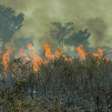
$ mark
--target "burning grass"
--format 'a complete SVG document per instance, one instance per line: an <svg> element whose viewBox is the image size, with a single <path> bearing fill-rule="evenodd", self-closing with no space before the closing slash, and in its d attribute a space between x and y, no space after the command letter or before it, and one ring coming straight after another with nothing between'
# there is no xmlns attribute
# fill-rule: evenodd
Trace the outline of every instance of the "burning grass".
<svg viewBox="0 0 112 112"><path fill-rule="evenodd" d="M10 62L9 59L9 55L6 55L6 59L7 63L1 64L1 74L3 75L5 70L5 77L0 82L0 102L2 110L8 112L31 112L31 108L33 112L89 112L111 112L112 110L112 73L112 62L107 60L107 58L105 57L103 49L98 49L97 51L89 53L81 46L77 47L75 50L79 56L74 58L63 54L61 49L58 48L53 54L50 46L46 43L43 50L45 55L43 57L39 56L32 45L29 43L27 47L29 51L27 55L22 48L19 57L15 59ZM7 52L3 53L3 57ZM5 69L5 65L7 65L7 69Z"/></svg>

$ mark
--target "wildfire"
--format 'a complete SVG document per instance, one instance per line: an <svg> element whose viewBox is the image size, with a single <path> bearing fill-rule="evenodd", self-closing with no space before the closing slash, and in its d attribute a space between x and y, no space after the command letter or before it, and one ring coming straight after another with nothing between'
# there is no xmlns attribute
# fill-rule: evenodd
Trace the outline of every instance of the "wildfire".
<svg viewBox="0 0 112 112"><path fill-rule="evenodd" d="M97 58L98 60L104 57L104 50L100 48L98 48L96 52L93 52L93 56Z"/></svg>
<svg viewBox="0 0 112 112"><path fill-rule="evenodd" d="M51 45L47 43L46 42L43 46L44 54L43 58L42 56L41 58L39 54L38 56L38 53L36 49L34 47L32 43L28 43L27 46L28 53L27 51L26 53L24 48L20 48L18 54L20 59L22 59L23 63L26 64L27 62L31 62L33 71L35 72L39 72L40 68L40 67L42 64L46 64L50 61L54 61L56 59L60 59L58 58L63 57L64 60L69 63L69 64L73 62L73 58L71 56L67 56L63 54L63 52L61 48L57 48L54 52L52 52ZM89 56L94 56L97 60L98 63L100 59L102 59L106 62L104 63L108 63L109 61L105 56L104 54L104 50L100 48L99 48L94 52L86 52L83 46L84 45L81 45L77 47L76 46L75 50L77 53L79 57L80 61L82 61L86 59L87 57L87 56L91 55ZM10 54L11 56L12 50L10 49L6 50L2 55L2 62L4 69L4 73L6 74L9 68L10 58Z"/></svg>
<svg viewBox="0 0 112 112"><path fill-rule="evenodd" d="M33 54L32 57L32 65L33 63L32 67L33 65L33 69L35 72L39 71L40 67L40 66L42 63L42 59L37 55Z"/></svg>
<svg viewBox="0 0 112 112"><path fill-rule="evenodd" d="M60 58L62 55L62 50L59 48L57 48L55 52L55 58Z"/></svg>
<svg viewBox="0 0 112 112"><path fill-rule="evenodd" d="M52 52L51 47L48 43L45 43L43 47L45 56L48 60L54 60L54 56Z"/></svg>
<svg viewBox="0 0 112 112"><path fill-rule="evenodd" d="M8 71L10 59L11 51L11 49L9 49L5 51L2 56L2 62L4 69L4 70L5 76Z"/></svg>
<svg viewBox="0 0 112 112"><path fill-rule="evenodd" d="M29 50L29 55L31 59L32 63L33 70L36 72L39 71L40 67L40 66L43 62L42 59L37 53L35 49L31 43L30 42L27 46L27 47Z"/></svg>
<svg viewBox="0 0 112 112"><path fill-rule="evenodd" d="M76 48L76 52L78 53L80 61L81 60L85 60L87 55L86 51L84 50L83 45L80 45L80 46Z"/></svg>

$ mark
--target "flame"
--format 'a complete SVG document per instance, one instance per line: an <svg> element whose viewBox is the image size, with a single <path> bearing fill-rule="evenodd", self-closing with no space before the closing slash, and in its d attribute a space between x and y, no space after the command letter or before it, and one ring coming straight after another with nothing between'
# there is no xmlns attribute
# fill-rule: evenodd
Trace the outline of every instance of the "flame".
<svg viewBox="0 0 112 112"><path fill-rule="evenodd" d="M83 45L80 45L80 46L76 48L76 52L78 53L80 61L81 60L85 60L87 55L86 51L84 50Z"/></svg>
<svg viewBox="0 0 112 112"><path fill-rule="evenodd" d="M52 52L51 47L48 43L45 43L43 47L45 56L48 60L54 60L54 56Z"/></svg>
<svg viewBox="0 0 112 112"><path fill-rule="evenodd" d="M104 56L104 50L102 48L98 48L97 51L92 53L94 57L96 57L97 60L102 59Z"/></svg>
<svg viewBox="0 0 112 112"><path fill-rule="evenodd" d="M5 51L2 56L2 62L4 69L4 73L6 74L8 72L10 59L11 51L12 53L11 49L9 49Z"/></svg>
<svg viewBox="0 0 112 112"><path fill-rule="evenodd" d="M40 67L40 66L43 62L42 59L37 53L35 49L32 44L33 43L29 43L27 46L28 50L29 48L29 53L30 59L31 57L33 71L35 72L39 71Z"/></svg>
<svg viewBox="0 0 112 112"><path fill-rule="evenodd" d="M104 50L102 48L98 48L97 52L98 52L100 58L104 57Z"/></svg>
<svg viewBox="0 0 112 112"><path fill-rule="evenodd" d="M62 55L62 50L59 48L57 48L55 52L55 58L60 58Z"/></svg>
<svg viewBox="0 0 112 112"><path fill-rule="evenodd" d="M73 62L73 58L70 56L64 55L62 50L61 48L57 48L54 52L52 52L51 45L49 43L45 43L43 46L44 53L45 57L41 58L43 57L40 57L40 56L34 47L32 43L28 43L27 45L28 53L27 51L26 53L24 48L20 48L19 51L19 58L21 58L24 64L25 61L25 63L30 61L32 65L32 68L34 72L39 72L40 68L41 65L44 64L48 64L49 61L54 61L56 59L60 59L62 57L64 60L65 61L70 64ZM105 63L107 63L108 65L109 61L106 57L105 58L104 51L102 48L98 48L96 51L91 53L92 52L86 52L83 46L84 45L81 45L77 47L76 46L75 50L78 54L79 56L79 60L82 61L86 59L88 55L93 56L97 59L97 62L99 62L99 59L103 59ZM10 57L10 56L12 52L12 50L10 49L6 50L2 55L2 61L4 69L4 71L6 74L9 69Z"/></svg>
<svg viewBox="0 0 112 112"><path fill-rule="evenodd" d="M35 48L33 46L32 43L28 43L27 46L28 49L31 50Z"/></svg>
<svg viewBox="0 0 112 112"><path fill-rule="evenodd" d="M32 62L33 64L32 67L33 65L33 69L35 72L39 71L40 67L41 63L42 65L42 60L38 55L34 54L32 56Z"/></svg>

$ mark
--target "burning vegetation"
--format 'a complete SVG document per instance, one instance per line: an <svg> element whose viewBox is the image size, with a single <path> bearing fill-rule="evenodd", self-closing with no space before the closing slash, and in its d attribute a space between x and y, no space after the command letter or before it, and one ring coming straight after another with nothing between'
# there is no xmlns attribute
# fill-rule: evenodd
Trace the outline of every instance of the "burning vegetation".
<svg viewBox="0 0 112 112"><path fill-rule="evenodd" d="M10 64L11 60L13 62L15 60L21 59L24 64L30 63L32 66L33 67L29 69L31 69L35 72L37 72L37 74L40 70L41 65L51 63L49 62L53 62L58 59L63 58L64 60L65 61L69 63L69 64L73 62L73 57L69 56L64 54L61 48L57 48L53 53L53 51L51 47L51 45L46 42L43 46L43 53L44 55L42 56L41 57L35 48L32 43L29 43L27 44L25 50L24 48L20 48L18 52L18 56L13 56L13 59L11 59L11 55L15 55L14 54L12 49L9 49L2 53L1 57L3 68L4 73L5 75L9 73L7 72L11 70L9 69L11 65ZM97 50L92 52L88 52L85 50L83 45L79 45L81 46L76 47L74 52L78 55L77 60L78 58L81 62L86 61L87 57L94 57L96 60L96 62L99 62L102 58L105 62L107 59L107 57L106 57L103 49L102 48L98 48ZM28 52L26 52L24 51L28 50Z"/></svg>
<svg viewBox="0 0 112 112"><path fill-rule="evenodd" d="M30 108L34 108L33 112L34 112L40 108L39 112L43 112L43 110L49 112L49 110L53 112L57 109L57 112L65 112L65 111L69 112L69 109L72 109L71 112L99 112L103 111L105 112L112 111L112 97L111 93L112 93L111 89L112 85L111 81L112 77L112 61L107 58L106 54L102 48L99 48L94 51L87 51L84 47L84 45L80 45L76 47L74 47L74 51L76 55L75 57L70 56L64 53L64 52L61 48L57 48L53 49L53 46L46 42L42 48L43 53L41 54L37 51L32 43L28 43L24 48L19 49L17 54L15 55L13 49L8 49L1 53L1 68L0 97L1 101L5 100L1 106L3 110L7 105L6 111L22 112L25 110L29 109L28 112L30 112ZM36 106L33 106L25 100L28 99ZM42 105L42 101L46 104L46 110ZM8 96L8 99L4 99L6 98L1 96ZM36 104L39 100L40 104ZM6 105L5 102L9 102ZM47 106L47 104L50 105L52 106ZM25 103L25 105L22 104Z"/></svg>
<svg viewBox="0 0 112 112"><path fill-rule="evenodd" d="M31 42L26 45L26 49L20 48L17 56L12 59L10 56L14 54L12 50L6 50L1 56L3 69L1 73L5 74L3 81L1 79L0 87L1 91L0 92L0 97L1 101L3 101L1 106L3 110L17 112L18 110L21 112L26 111L30 112L30 109L33 108L33 112L37 111L41 112L45 111L49 112L49 110L53 112L57 111L58 112L63 112L71 110L71 112L98 112L104 111L107 112L112 110L112 97L111 93L112 93L111 89L112 85L111 81L112 77L112 63L110 59L107 64L105 53L103 49L99 48L93 52L87 52L83 45L78 46L74 51L79 57L72 57L64 54L62 50L58 48L53 52L51 45L45 42L43 49L43 55L41 56ZM11 73L12 80L10 85L8 77ZM7 95L8 99L5 99ZM45 103L44 106L43 108L43 103Z"/></svg>
<svg viewBox="0 0 112 112"><path fill-rule="evenodd" d="M71 112L77 111L76 112L88 111L89 112L99 112L103 111L107 112L108 110L111 112L112 108L111 87L112 68L111 70L112 62L106 56L104 50L101 48L95 49L97 50L91 52L86 50L83 45L79 45L78 47L74 47L74 51L77 57L72 57L64 53L64 52L61 48L57 48L53 51L53 46L46 42L42 48L43 53L41 54L37 51L32 43L28 43L24 48L19 49L17 54L14 56L14 49L8 49L1 53L1 75L3 78L0 83L0 88L3 86L1 90L0 95L5 95L10 99L5 99L5 97L0 97L1 100L5 100L2 105L3 110L7 105L6 111L12 111L16 112L21 110L21 112L29 108L28 112L29 112L30 108L36 109L40 108L39 112L40 112L44 109L42 106L42 100L46 105L53 105L46 107L46 111L48 112L49 109L53 112L57 109L57 112L64 112L65 110L68 112L70 108L72 110ZM30 103L30 107L26 102L26 98L37 106L33 107ZM41 104L35 104L38 100ZM13 80L8 79L9 75ZM4 103L8 100L8 104ZM21 104L25 102L25 105ZM27 98L30 97L31 99ZM48 100L48 102L45 101ZM11 81L11 86L10 84Z"/></svg>
<svg viewBox="0 0 112 112"><path fill-rule="evenodd" d="M105 50L102 48L98 48L93 50L89 50L89 45L88 39L91 35L87 29L78 31L78 32L74 30L74 23L70 22L63 24L56 22L51 25L55 26L50 32L51 39L53 37L54 44L52 45L48 42L46 42L42 45L41 52L36 49L32 42L26 42L26 39L23 38L16 42L17 44L18 52L11 48L5 48L5 44L12 39L14 33L21 28L24 18L23 14L16 15L11 8L7 8L3 6L0 6L0 37L2 37L3 45L3 50L0 55L0 112L112 112L112 61L108 59ZM68 49L66 53L64 50L65 45L74 46L73 53L74 51L75 56L68 55L69 51ZM58 47L55 47L58 45L55 43L59 43ZM18 44L20 40L20 46ZM26 46L21 46L24 44Z"/></svg>

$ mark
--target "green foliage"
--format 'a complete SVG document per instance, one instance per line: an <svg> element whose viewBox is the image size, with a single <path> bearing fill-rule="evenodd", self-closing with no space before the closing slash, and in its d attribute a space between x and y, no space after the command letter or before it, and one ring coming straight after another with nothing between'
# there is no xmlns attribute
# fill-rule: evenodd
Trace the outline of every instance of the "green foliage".
<svg viewBox="0 0 112 112"><path fill-rule="evenodd" d="M59 44L62 48L64 44L70 45L71 47L71 45L76 46L80 46L78 45L82 44L86 47L88 47L89 42L88 41L88 40L90 36L90 34L87 29L78 31L76 31L74 23L69 22L67 23L63 23L63 24L59 22L54 22L56 23L52 23L52 26L50 32L51 37L53 38L56 43L60 43Z"/></svg>
<svg viewBox="0 0 112 112"><path fill-rule="evenodd" d="M52 22L52 26L53 26L51 30L51 37L53 37L53 38L58 40L61 41L66 38L69 37L70 33L73 32L74 28L74 24L71 22L65 23L63 24L58 22L54 22L53 24Z"/></svg>
<svg viewBox="0 0 112 112"><path fill-rule="evenodd" d="M0 5L0 36L3 42L7 42L8 41L12 38L13 34L21 28L23 20L24 20L24 17L22 13L21 13L17 15L13 9L5 7L5 6Z"/></svg>
<svg viewBox="0 0 112 112"><path fill-rule="evenodd" d="M71 38L68 39L67 42L69 45L79 46L80 45L85 45L83 46L88 47L89 42L88 41L88 40L90 36L90 34L86 28L84 31L82 30L72 34Z"/></svg>

